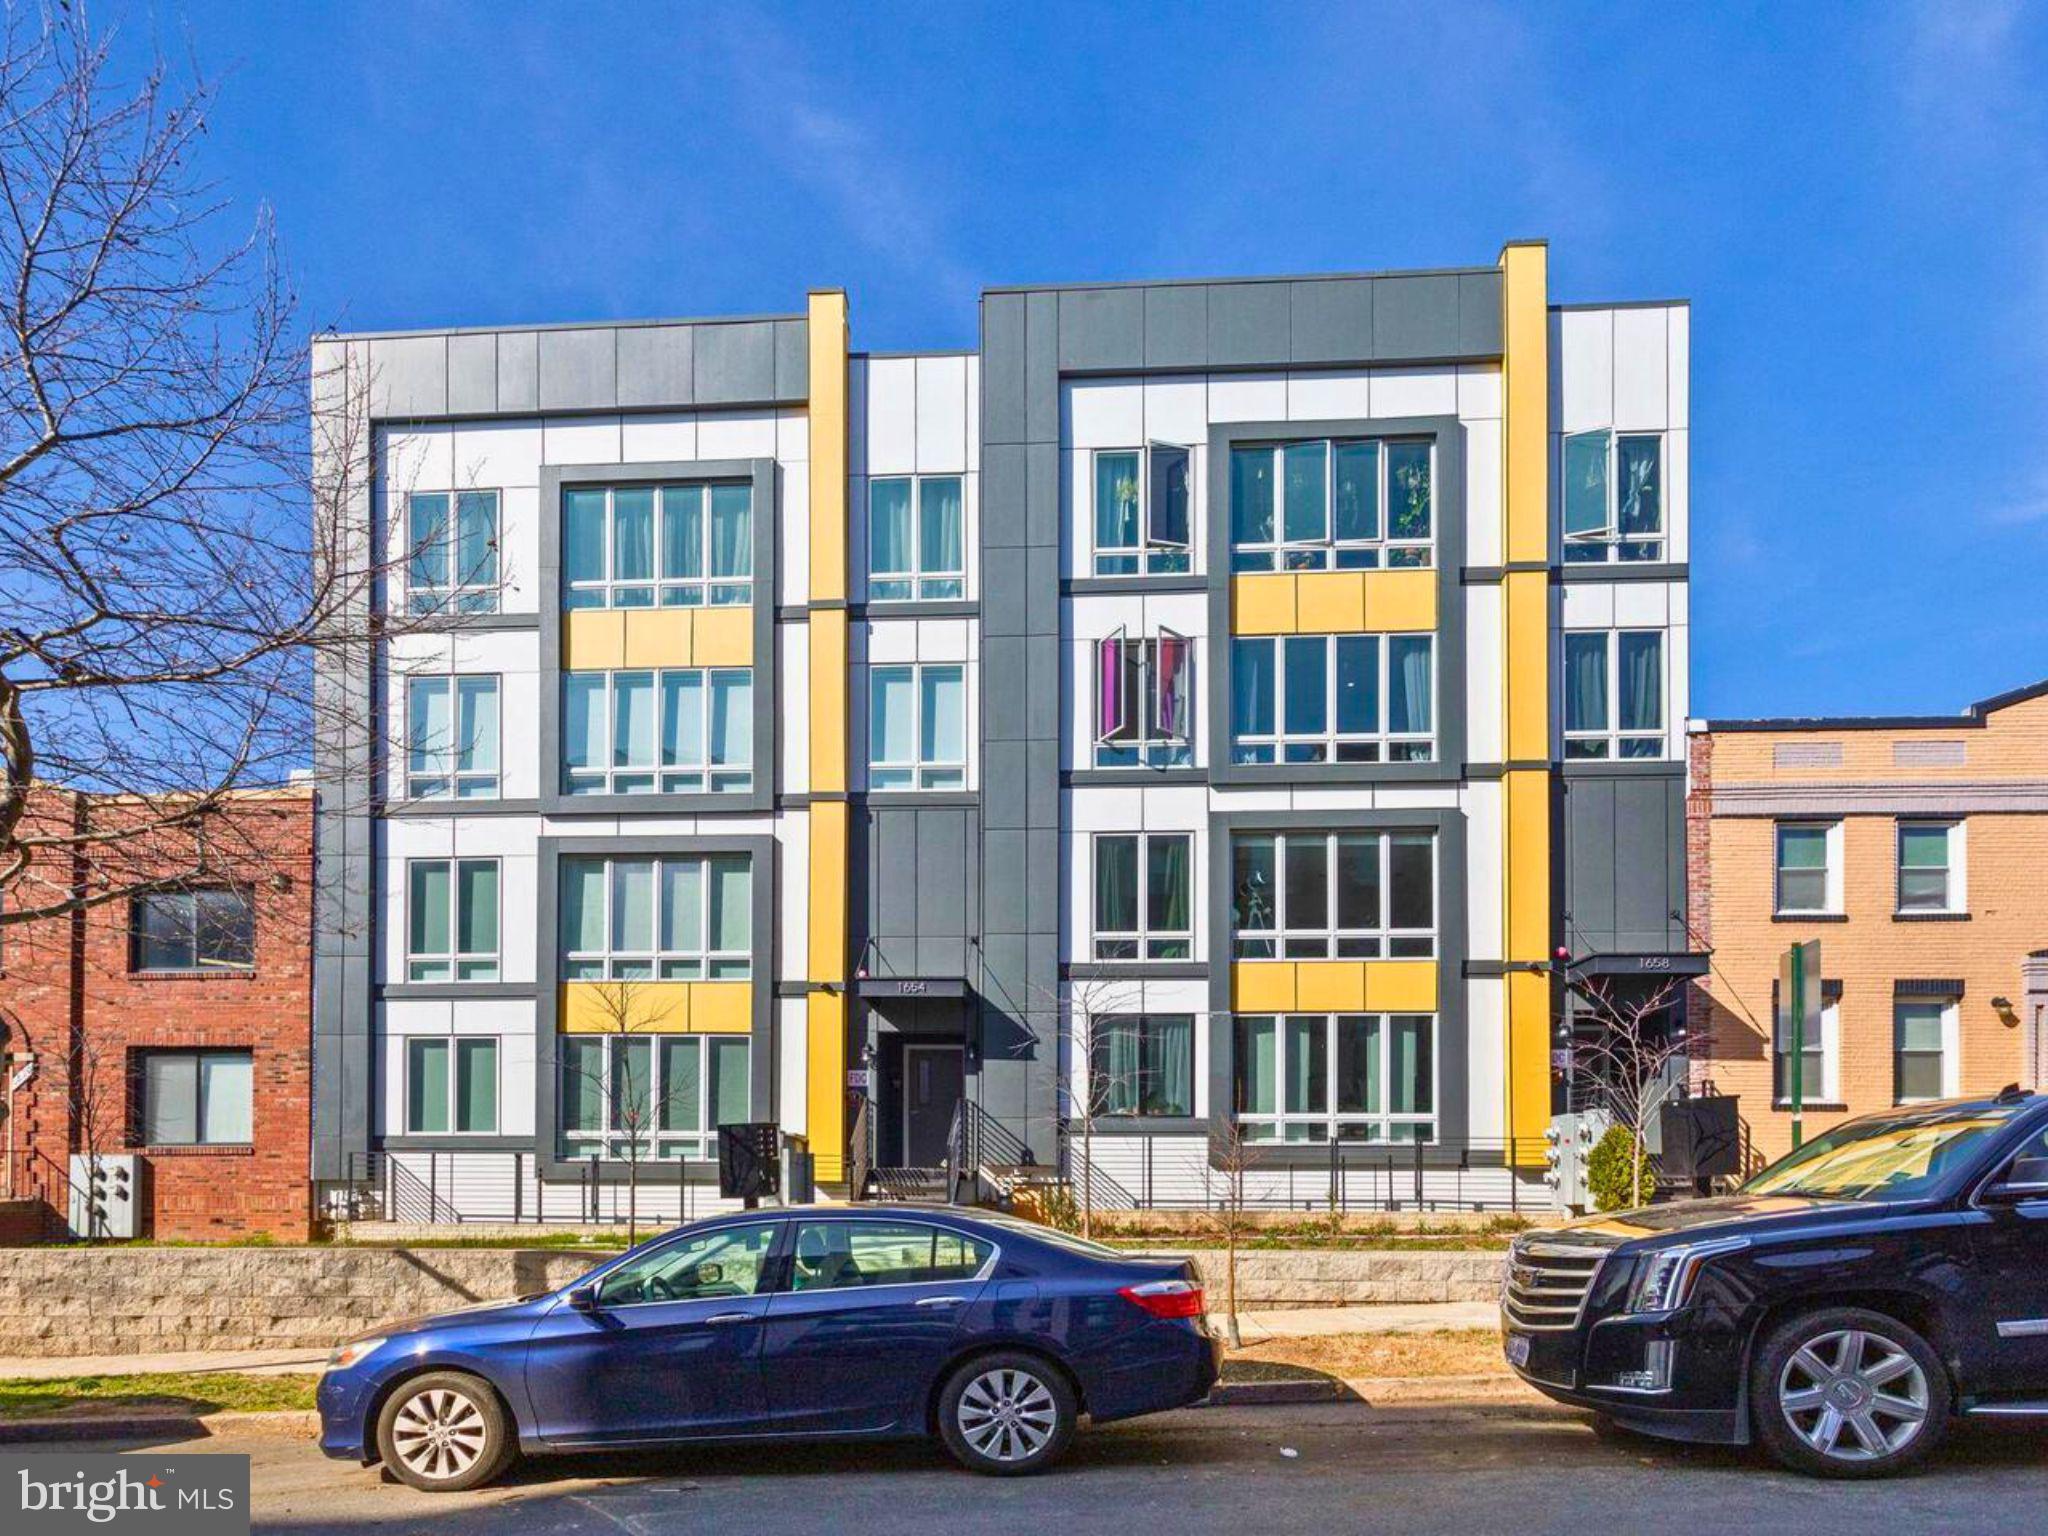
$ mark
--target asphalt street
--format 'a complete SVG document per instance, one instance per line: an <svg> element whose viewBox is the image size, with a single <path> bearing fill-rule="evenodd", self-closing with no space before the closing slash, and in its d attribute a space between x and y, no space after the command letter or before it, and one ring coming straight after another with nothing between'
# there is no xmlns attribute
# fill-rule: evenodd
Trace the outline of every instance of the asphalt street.
<svg viewBox="0 0 2048 1536"><path fill-rule="evenodd" d="M1229 1532L1565 1533L1764 1530L1918 1533L2040 1532L2048 1502L2048 1431L1996 1426L1963 1430L1927 1470L1884 1483L1821 1483L1778 1472L1749 1455L1596 1435L1586 1419L1545 1407L1382 1407L1342 1404L1193 1410L1082 1433L1064 1467L1033 1479L991 1480L958 1472L936 1447L919 1444L720 1448L528 1461L502 1486L465 1495L421 1495L370 1470L324 1460L309 1443L275 1438L217 1439L150 1448L250 1453L256 1531L283 1533L395 1532L405 1536L520 1536L527 1532L630 1536L688 1533L1115 1532L1119 1536Z"/></svg>

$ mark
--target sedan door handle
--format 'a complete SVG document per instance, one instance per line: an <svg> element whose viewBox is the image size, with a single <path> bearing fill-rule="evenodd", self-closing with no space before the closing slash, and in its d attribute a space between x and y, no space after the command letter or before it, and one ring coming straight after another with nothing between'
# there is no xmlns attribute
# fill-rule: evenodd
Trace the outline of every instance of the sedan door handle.
<svg viewBox="0 0 2048 1536"><path fill-rule="evenodd" d="M719 1325L746 1322L755 1320L754 1314L746 1312L732 1312L712 1315L702 1319L706 1325Z"/></svg>
<svg viewBox="0 0 2048 1536"><path fill-rule="evenodd" d="M956 1306L964 1304L966 1298L958 1296L938 1296L919 1299L914 1305L921 1307L935 1307Z"/></svg>

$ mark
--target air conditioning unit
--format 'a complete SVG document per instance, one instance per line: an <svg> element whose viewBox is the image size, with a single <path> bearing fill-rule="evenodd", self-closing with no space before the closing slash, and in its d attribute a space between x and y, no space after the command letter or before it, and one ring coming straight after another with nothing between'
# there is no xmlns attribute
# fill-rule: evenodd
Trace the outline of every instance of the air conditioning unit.
<svg viewBox="0 0 2048 1536"><path fill-rule="evenodd" d="M133 1239L143 1236L143 1161L135 1154L98 1154L74 1153L70 1160L70 1193L67 1222L74 1238Z"/></svg>

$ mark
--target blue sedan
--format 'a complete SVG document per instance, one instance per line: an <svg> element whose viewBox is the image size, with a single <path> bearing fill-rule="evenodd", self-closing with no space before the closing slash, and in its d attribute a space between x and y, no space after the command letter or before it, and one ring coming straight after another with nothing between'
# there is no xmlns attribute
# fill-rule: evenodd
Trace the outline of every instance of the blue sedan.
<svg viewBox="0 0 2048 1536"><path fill-rule="evenodd" d="M937 1436L966 1468L1004 1476L1038 1471L1062 1455L1082 1413L1099 1422L1189 1405L1206 1397L1217 1377L1221 1347L1208 1331L1196 1272L1183 1260L1132 1256L1013 1218L951 1209L862 1207L751 1212L691 1224L637 1247L557 1292L387 1325L336 1349L318 1388L322 1448L330 1457L384 1463L404 1482L429 1491L471 1489L500 1475L518 1455L741 1438Z"/></svg>

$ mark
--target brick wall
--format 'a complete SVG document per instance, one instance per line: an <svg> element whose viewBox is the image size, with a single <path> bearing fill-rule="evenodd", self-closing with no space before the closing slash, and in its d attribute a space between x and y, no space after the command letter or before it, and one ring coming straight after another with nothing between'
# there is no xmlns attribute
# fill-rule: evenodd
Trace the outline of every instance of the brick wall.
<svg viewBox="0 0 2048 1536"><path fill-rule="evenodd" d="M1688 736L1688 787L1686 803L1687 910L1692 949L1711 953L1713 944L1713 887L1711 879L1713 756L1714 737L1707 732L1696 732ZM1696 1090L1712 1080L1713 1046L1711 976L1687 986L1686 1022L1689 1038L1689 1077Z"/></svg>

